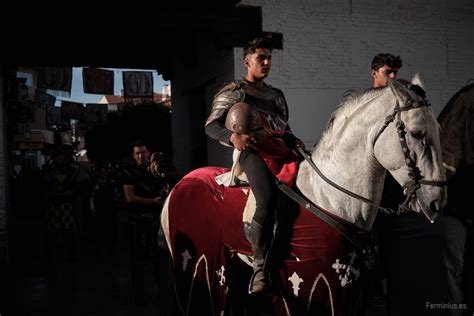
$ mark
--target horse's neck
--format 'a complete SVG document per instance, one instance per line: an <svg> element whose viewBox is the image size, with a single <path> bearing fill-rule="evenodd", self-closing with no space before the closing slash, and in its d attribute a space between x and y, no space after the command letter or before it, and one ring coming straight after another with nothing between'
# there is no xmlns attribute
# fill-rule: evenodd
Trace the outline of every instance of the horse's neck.
<svg viewBox="0 0 474 316"><path fill-rule="evenodd" d="M379 204L381 197L385 172L374 158L372 153L371 134L380 127L385 111L378 102L371 102L363 107L348 109L347 113L338 113L331 131L324 134L312 156L314 162L325 176L339 185L370 200L375 204ZM320 178L307 162L302 162L297 179L297 185L303 194L313 202L330 212L365 230L370 230L377 212L375 208L338 190Z"/></svg>

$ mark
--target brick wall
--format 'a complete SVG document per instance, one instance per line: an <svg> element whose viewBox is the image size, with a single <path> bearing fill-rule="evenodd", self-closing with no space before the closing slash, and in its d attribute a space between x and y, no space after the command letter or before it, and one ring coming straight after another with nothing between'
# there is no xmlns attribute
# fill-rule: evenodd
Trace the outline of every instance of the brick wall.
<svg viewBox="0 0 474 316"><path fill-rule="evenodd" d="M241 4L262 6L263 31L283 33L283 51L274 51L274 64L268 82L277 86L285 92L289 103L292 129L309 144L316 142L324 128L327 119L338 103L343 92L348 89L369 87L371 83L370 74L370 63L373 56L380 52L390 52L401 56L404 64L398 76L409 80L414 73L421 72L429 98L437 115L452 95L474 77L474 31L474 2L470 0L435 1L415 0L382 1L360 0L307 1L245 0Z"/></svg>
<svg viewBox="0 0 474 316"><path fill-rule="evenodd" d="M310 146L318 140L329 116L340 101L343 93L349 89L363 89L371 86L370 65L373 56L380 52L388 52L400 55L405 63L399 74L400 78L410 79L414 73L421 72L429 98L437 115L452 95L474 77L474 31L474 2L470 0L396 0L334 0L330 1L320 0L243 0L241 5L262 6L263 31L283 33L283 50L273 51L273 68L267 82L283 89L290 107L290 123L294 132ZM204 37L199 40L199 64L191 69L178 64L173 81L173 128L175 157L179 170L185 173L191 169L191 159L188 152L192 146L192 135L204 131L188 128L193 118L189 107L193 106L193 99L186 91L198 87L213 78L216 83L205 85L206 108L208 113L213 95L220 84L244 76L245 72L241 57L241 48L236 47L232 50L220 51L213 46L212 41ZM208 165L230 165L230 152L217 142L207 139Z"/></svg>

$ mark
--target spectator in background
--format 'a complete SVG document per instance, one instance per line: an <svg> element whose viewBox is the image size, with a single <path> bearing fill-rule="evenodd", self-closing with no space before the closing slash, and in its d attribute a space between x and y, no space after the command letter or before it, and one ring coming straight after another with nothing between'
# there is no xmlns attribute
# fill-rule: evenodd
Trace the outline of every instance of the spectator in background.
<svg viewBox="0 0 474 316"><path fill-rule="evenodd" d="M110 178L108 169L104 164L97 169L97 174L93 182L93 186L91 198L91 209L94 220L94 228L97 250L98 254L106 254L110 256L112 254L113 244L117 237L116 216L116 183Z"/></svg>
<svg viewBox="0 0 474 316"><path fill-rule="evenodd" d="M132 277L132 282L135 301L137 305L144 305L146 302L144 288L144 269L146 264L153 264L155 271L155 277L158 277L158 254L156 246L156 220L161 209L164 198L162 191L165 186L164 180L160 177L156 177L149 171L150 161L150 151L146 144L139 140L132 145L132 152L133 164L124 170L120 176L120 181L128 209L131 235Z"/></svg>
<svg viewBox="0 0 474 316"><path fill-rule="evenodd" d="M72 156L63 148L59 148L52 155L51 165L46 169L43 175L47 190L47 228L48 260L52 260L56 250L59 249L60 241L64 241L66 251L71 261L75 259L77 223L75 211L75 201L78 195L77 184L77 169L72 166Z"/></svg>

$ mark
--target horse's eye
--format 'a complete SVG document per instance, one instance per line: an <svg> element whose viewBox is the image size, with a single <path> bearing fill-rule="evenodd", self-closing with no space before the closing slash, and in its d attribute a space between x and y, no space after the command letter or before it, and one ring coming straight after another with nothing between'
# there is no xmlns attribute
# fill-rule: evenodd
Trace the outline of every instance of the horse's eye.
<svg viewBox="0 0 474 316"><path fill-rule="evenodd" d="M425 132L423 131L412 131L411 133L412 137L416 138L414 139L418 139L420 140L424 138L425 136Z"/></svg>

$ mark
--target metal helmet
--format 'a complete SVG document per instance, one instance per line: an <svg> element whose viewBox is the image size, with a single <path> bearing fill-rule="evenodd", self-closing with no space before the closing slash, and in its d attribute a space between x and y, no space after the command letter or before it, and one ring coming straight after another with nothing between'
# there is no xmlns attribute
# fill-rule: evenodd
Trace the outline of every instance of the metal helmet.
<svg viewBox="0 0 474 316"><path fill-rule="evenodd" d="M255 133L257 130L262 129L262 126L258 112L252 108L249 104L242 102L238 102L233 105L228 111L226 118L225 125L226 128L236 133L241 134L248 134Z"/></svg>

